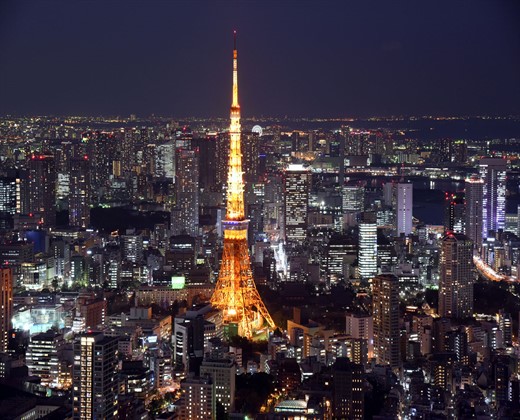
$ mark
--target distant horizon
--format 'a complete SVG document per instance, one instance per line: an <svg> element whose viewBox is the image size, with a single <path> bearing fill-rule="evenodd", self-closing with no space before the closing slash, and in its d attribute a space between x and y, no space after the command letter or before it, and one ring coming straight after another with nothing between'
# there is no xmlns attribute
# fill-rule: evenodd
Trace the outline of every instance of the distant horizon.
<svg viewBox="0 0 520 420"><path fill-rule="evenodd" d="M520 113L516 114L444 114L418 115L420 114L384 115L348 116L334 116L318 115L314 116L306 115L297 115L293 116L289 115L280 116L272 115L261 115L241 116L242 120L260 119L267 120L295 120L299 119L306 120L354 121L359 120L368 120L415 119L453 120L462 119L497 119L501 120L508 119L520 119ZM77 118L86 119L90 118L119 119L123 120L133 118L146 120L150 118L171 119L184 120L182 119L217 120L228 120L229 116L218 116L188 115L182 116L159 114L151 114L146 116L141 114L35 114L8 114L0 115L0 119L15 118Z"/></svg>

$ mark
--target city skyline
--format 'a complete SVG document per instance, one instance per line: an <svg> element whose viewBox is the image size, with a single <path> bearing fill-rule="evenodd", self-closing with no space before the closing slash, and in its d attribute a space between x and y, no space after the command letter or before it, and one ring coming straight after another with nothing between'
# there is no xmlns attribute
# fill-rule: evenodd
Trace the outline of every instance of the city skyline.
<svg viewBox="0 0 520 420"><path fill-rule="evenodd" d="M397 2L281 1L151 1L75 2L22 0L0 6L0 52L6 44L28 47L3 51L8 63L0 71L0 106L50 109L58 104L71 116L79 109L134 108L122 117L0 117L0 418L153 419L289 418L412 419L514 418L520 411L520 249L520 116L321 118L317 113L409 108L420 115L426 107L485 108L497 114L518 106L508 95L515 95L518 76L513 74L518 57L507 56L517 39L499 44L515 30L502 24L494 33L493 21L512 4L506 1L437 3L438 7ZM139 109L193 109L201 115L225 106L230 116L213 118L141 117ZM312 117L242 118L242 113L261 112L311 113ZM4 8L20 18L4 25ZM10 37L31 22L30 28L17 39Z"/></svg>
<svg viewBox="0 0 520 420"><path fill-rule="evenodd" d="M518 114L520 109L516 100L520 92L520 39L516 23L520 17L520 6L513 1L440 3L416 5L406 2L360 4L332 1L318 3L310 0L302 2L248 2L242 5L234 1L210 2L110 2L67 3L60 1L32 2L3 2L0 11L0 48L8 59L0 69L0 114L29 115L122 115L223 116L229 96L224 83L227 67L218 58L230 50L224 40L233 29L239 30L245 51L242 60L245 115L305 116L434 115Z"/></svg>

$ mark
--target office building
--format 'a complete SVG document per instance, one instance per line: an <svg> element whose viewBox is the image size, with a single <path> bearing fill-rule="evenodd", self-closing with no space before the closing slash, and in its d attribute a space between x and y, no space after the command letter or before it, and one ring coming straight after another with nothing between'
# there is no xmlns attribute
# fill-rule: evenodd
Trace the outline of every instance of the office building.
<svg viewBox="0 0 520 420"><path fill-rule="evenodd" d="M287 241L301 242L306 239L309 192L311 184L311 174L310 170L302 165L289 165L285 172L284 182L285 218L285 236Z"/></svg>
<svg viewBox="0 0 520 420"><path fill-rule="evenodd" d="M441 250L441 269L439 287L439 316L449 318L467 318L473 316L473 285L474 281L472 269L473 269L473 243L469 238L461 234L449 233L442 239Z"/></svg>
<svg viewBox="0 0 520 420"><path fill-rule="evenodd" d="M73 418L82 420L99 419L116 419L118 411L118 383L116 371L117 367L117 359L118 339L114 337L105 337L101 332L93 332L78 335L74 343L73 390Z"/></svg>
<svg viewBox="0 0 520 420"><path fill-rule="evenodd" d="M121 235L121 239L122 259L134 263L142 262L144 249L143 248L143 237L141 234L137 234L134 230L127 230L126 235Z"/></svg>
<svg viewBox="0 0 520 420"><path fill-rule="evenodd" d="M399 183L397 186L397 207L396 211L397 229L397 237L403 234L406 236L410 235L412 231L412 221L413 199L413 184L409 183Z"/></svg>
<svg viewBox="0 0 520 420"><path fill-rule="evenodd" d="M0 266L0 340L0 353L6 353L8 348L9 338L9 332L11 328L11 321L13 314L13 290L12 269Z"/></svg>
<svg viewBox="0 0 520 420"><path fill-rule="evenodd" d="M483 237L486 238L489 236L489 231L496 231L505 229L505 211L506 189L506 177L507 161L501 158L486 158L479 161L479 165L480 175L484 182L483 191L483 215L482 219L483 223Z"/></svg>
<svg viewBox="0 0 520 420"><path fill-rule="evenodd" d="M364 187L356 185L346 185L342 187L342 205L344 213L353 212L362 212L364 209Z"/></svg>
<svg viewBox="0 0 520 420"><path fill-rule="evenodd" d="M179 420L211 420L215 418L213 413L216 413L216 402L214 396L214 385L210 377L203 377L199 378L189 377L181 382L181 401L179 413Z"/></svg>
<svg viewBox="0 0 520 420"><path fill-rule="evenodd" d="M398 278L391 274L382 274L375 277L372 283L373 317L374 341L374 355L378 364L387 365L394 369L399 367L400 359L400 354L399 339L400 335L399 326L399 285Z"/></svg>
<svg viewBox="0 0 520 420"><path fill-rule="evenodd" d="M155 149L155 160L154 158L155 167L153 173L155 177L162 178L167 178L173 180L175 177L175 142L168 142L161 144L157 145Z"/></svg>
<svg viewBox="0 0 520 420"><path fill-rule="evenodd" d="M49 331L32 336L27 349L26 356L26 362L30 376L36 376L40 378L42 386L55 388L59 386L60 363L60 359L64 343L63 336L52 331Z"/></svg>
<svg viewBox="0 0 520 420"><path fill-rule="evenodd" d="M466 205L465 214L465 233L468 238L472 240L477 250L480 251L482 246L483 232L483 205L484 181L477 176L473 176L465 180L465 201Z"/></svg>

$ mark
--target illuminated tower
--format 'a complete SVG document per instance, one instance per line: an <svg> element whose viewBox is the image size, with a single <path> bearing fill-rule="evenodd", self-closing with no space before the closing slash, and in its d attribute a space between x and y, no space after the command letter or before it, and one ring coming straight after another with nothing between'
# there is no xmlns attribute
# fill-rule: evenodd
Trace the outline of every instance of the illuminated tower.
<svg viewBox="0 0 520 420"><path fill-rule="evenodd" d="M226 216L223 222L224 234L224 247L219 276L211 301L214 307L222 310L224 322L238 325L238 334L250 338L262 325L264 319L270 327L274 328L274 323L259 295L252 276L247 240L248 221L245 217L244 204L244 187L242 167L240 109L238 101L238 76L236 38L235 31L233 58L233 90L231 110L231 120L229 133L230 141L227 190L227 201Z"/></svg>

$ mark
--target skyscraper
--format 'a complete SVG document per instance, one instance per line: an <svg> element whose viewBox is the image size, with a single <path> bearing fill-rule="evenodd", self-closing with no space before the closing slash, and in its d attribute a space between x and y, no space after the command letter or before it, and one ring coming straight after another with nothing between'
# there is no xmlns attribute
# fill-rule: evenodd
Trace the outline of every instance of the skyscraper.
<svg viewBox="0 0 520 420"><path fill-rule="evenodd" d="M359 223L359 234L358 257L359 276L363 280L367 281L377 274L377 224L375 218L375 214L371 213L365 213L363 221Z"/></svg>
<svg viewBox="0 0 520 420"><path fill-rule="evenodd" d="M185 233L194 236L198 236L199 218L199 154L198 150L177 149L176 154L176 180L175 184L176 198L176 207L172 214L172 234L177 235Z"/></svg>
<svg viewBox="0 0 520 420"><path fill-rule="evenodd" d="M117 366L118 337L105 337L101 332L92 332L78 335L74 344L73 389L73 418L82 420L99 419L112 419L117 418L118 390L118 383L116 370Z"/></svg>
<svg viewBox="0 0 520 420"><path fill-rule="evenodd" d="M311 179L311 172L302 165L291 164L285 171L284 184L285 196L284 194L285 204L285 236L287 241L305 241L307 230L308 201Z"/></svg>
<svg viewBox="0 0 520 420"><path fill-rule="evenodd" d="M20 179L13 177L0 177L0 229L6 229L12 227L11 224L12 219L15 214L20 212Z"/></svg>
<svg viewBox="0 0 520 420"><path fill-rule="evenodd" d="M400 335L399 328L399 285L398 278L391 274L382 274L375 277L372 284L373 319L374 341L374 355L378 364L389 365L393 368L399 368L400 355L399 339Z"/></svg>
<svg viewBox="0 0 520 420"><path fill-rule="evenodd" d="M86 155L81 159L74 159L70 161L69 180L70 189L69 198L69 225L72 226L85 228L89 226L90 220L91 193L90 170L90 163Z"/></svg>
<svg viewBox="0 0 520 420"><path fill-rule="evenodd" d="M53 155L43 154L33 154L30 158L28 164L28 180L27 184L28 204L28 213L40 214L42 224L45 226L54 226L56 222L56 209L55 205L56 183L55 161Z"/></svg>
<svg viewBox="0 0 520 420"><path fill-rule="evenodd" d="M496 231L505 228L505 210L506 188L506 177L507 161L501 158L486 158L479 161L479 168L481 177L484 181L483 192L483 221L482 225L483 231L483 237L487 238L490 230Z"/></svg>
<svg viewBox="0 0 520 420"><path fill-rule="evenodd" d="M9 330L11 329L11 325L13 302L13 295L12 272L11 268L0 267L0 353L7 353L9 337Z"/></svg>
<svg viewBox="0 0 520 420"><path fill-rule="evenodd" d="M413 198L413 184L409 183L399 183L397 186L397 212L396 216L397 222L397 236L403 234L406 236L410 235L412 231L412 220Z"/></svg>
<svg viewBox="0 0 520 420"><path fill-rule="evenodd" d="M473 265L473 242L466 236L461 234L449 233L442 239L441 252L441 268L439 288L439 313L442 317L453 318L467 318L473 316L473 275L472 271Z"/></svg>
<svg viewBox="0 0 520 420"><path fill-rule="evenodd" d="M248 221L245 217L244 190L244 184L242 176L241 141L240 106L238 102L238 65L235 32L235 45L233 53L233 90L231 110L229 163L228 168L227 203L225 219L222 223L224 230L224 246L218 281L211 299L212 306L222 310L224 322L228 324L235 324L238 328L238 334L250 338L262 325L264 319L270 327L274 328L274 323L259 295L253 279L247 241Z"/></svg>
<svg viewBox="0 0 520 420"><path fill-rule="evenodd" d="M483 233L483 201L484 181L477 176L473 176L465 180L465 201L466 205L465 214L465 233L467 237L473 241L477 250L480 251L482 245Z"/></svg>

